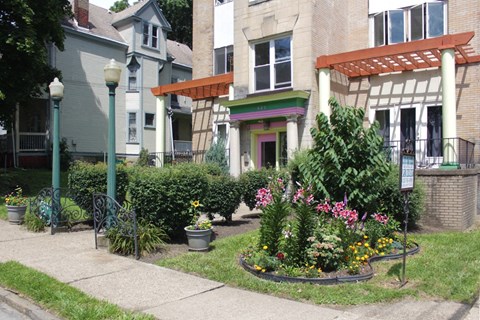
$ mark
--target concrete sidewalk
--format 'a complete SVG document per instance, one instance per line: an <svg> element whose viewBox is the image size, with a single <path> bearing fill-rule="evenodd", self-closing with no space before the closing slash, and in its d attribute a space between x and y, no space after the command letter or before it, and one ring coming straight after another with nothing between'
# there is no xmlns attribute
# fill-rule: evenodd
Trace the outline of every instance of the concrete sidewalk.
<svg viewBox="0 0 480 320"><path fill-rule="evenodd" d="M352 319L461 319L480 320L478 304L473 308L462 304L449 302L428 302L407 301L383 305L371 305L337 309L297 302L229 287L224 284L108 253L104 250L94 250L94 231L59 233L51 237L48 233L36 234L27 232L22 228L0 220L0 262L14 260L43 272L61 281L69 284L93 296L116 304L123 308L152 314L159 319L250 319L254 320L265 319Z"/></svg>

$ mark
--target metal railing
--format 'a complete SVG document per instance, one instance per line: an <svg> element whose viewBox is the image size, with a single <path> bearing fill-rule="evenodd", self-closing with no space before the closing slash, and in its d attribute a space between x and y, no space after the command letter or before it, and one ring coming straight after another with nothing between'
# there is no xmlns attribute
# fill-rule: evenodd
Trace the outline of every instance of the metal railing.
<svg viewBox="0 0 480 320"><path fill-rule="evenodd" d="M47 137L48 137L46 133L24 132L19 132L19 151L47 151Z"/></svg>
<svg viewBox="0 0 480 320"><path fill-rule="evenodd" d="M149 165L152 166L162 167L166 165L177 163L190 162L200 163L204 162L206 150L200 150L196 151L175 151L172 157L172 152L165 152L161 153L159 152L149 153ZM227 157L227 161L229 161L229 149L226 150Z"/></svg>
<svg viewBox="0 0 480 320"><path fill-rule="evenodd" d="M461 138L446 138L444 139L421 139L412 141L412 147L415 153L416 163L417 168L437 168L443 164L452 164L459 165L463 168L469 168L475 166L475 158L474 153L475 143L466 140ZM390 141L384 143L384 149L388 160L399 165L401 152L405 147L405 141Z"/></svg>
<svg viewBox="0 0 480 320"><path fill-rule="evenodd" d="M187 151L191 151L192 149L192 141L186 141L178 140L174 140L174 147L175 151L183 151L181 152Z"/></svg>

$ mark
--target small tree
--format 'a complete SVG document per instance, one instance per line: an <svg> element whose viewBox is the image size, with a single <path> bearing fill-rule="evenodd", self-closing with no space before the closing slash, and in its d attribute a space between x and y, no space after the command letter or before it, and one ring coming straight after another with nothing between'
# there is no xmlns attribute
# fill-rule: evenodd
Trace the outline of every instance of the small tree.
<svg viewBox="0 0 480 320"><path fill-rule="evenodd" d="M378 208L378 203L384 180L389 174L391 167L384 154L382 138L377 134L378 123L374 123L370 128L363 128L364 110L357 108L340 106L336 100L332 98L329 102L332 109L330 120L322 113L317 115L317 127L310 130L314 143L313 147L309 152L306 160L298 166L304 185L312 185L317 199L328 198L339 201L347 194L350 206L357 208L361 212L373 212Z"/></svg>
<svg viewBox="0 0 480 320"><path fill-rule="evenodd" d="M229 173L229 169L228 162L226 154L226 143L224 139L219 139L214 143L212 144L208 150L205 155L205 162L208 163L213 163L218 164L222 171L222 173L227 174Z"/></svg>

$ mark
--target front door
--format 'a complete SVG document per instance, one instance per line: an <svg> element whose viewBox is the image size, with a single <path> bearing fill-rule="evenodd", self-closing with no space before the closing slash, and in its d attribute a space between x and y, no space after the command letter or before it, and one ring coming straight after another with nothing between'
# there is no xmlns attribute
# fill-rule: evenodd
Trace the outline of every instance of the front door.
<svg viewBox="0 0 480 320"><path fill-rule="evenodd" d="M276 167L276 133L270 134L263 134L258 136L258 141L257 149L258 161L257 163L259 168L263 167L267 168Z"/></svg>

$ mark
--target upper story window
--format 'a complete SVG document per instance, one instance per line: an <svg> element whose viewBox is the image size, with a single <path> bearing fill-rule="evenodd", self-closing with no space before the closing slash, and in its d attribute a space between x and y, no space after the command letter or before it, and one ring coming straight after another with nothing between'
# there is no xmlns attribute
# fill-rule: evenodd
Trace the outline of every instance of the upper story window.
<svg viewBox="0 0 480 320"><path fill-rule="evenodd" d="M215 4L216 6L228 3L234 1L232 0L215 0Z"/></svg>
<svg viewBox="0 0 480 320"><path fill-rule="evenodd" d="M128 90L131 91L138 91L138 84L137 80L138 76L138 71L140 67L140 66L135 57L132 57L131 61L127 67L128 71Z"/></svg>
<svg viewBox="0 0 480 320"><path fill-rule="evenodd" d="M435 37L441 36L446 34L446 2L442 1L433 1L399 9L390 10L377 13L370 16L372 27L373 46L378 46L405 42Z"/></svg>
<svg viewBox="0 0 480 320"><path fill-rule="evenodd" d="M270 40L270 41L254 44L253 48L254 54L254 68L253 72L254 78L254 91L274 90L277 89L291 87L292 83L291 42L291 37L290 36L282 38Z"/></svg>
<svg viewBox="0 0 480 320"><path fill-rule="evenodd" d="M234 54L232 45L229 46L215 49L214 52L214 57L215 61L214 62L215 68L214 73L215 75L227 73L233 71L233 56Z"/></svg>
<svg viewBox="0 0 480 320"><path fill-rule="evenodd" d="M158 47L158 31L159 27L151 24L147 22L143 22L143 40L142 45L157 49Z"/></svg>

